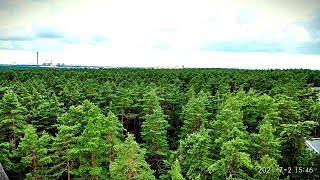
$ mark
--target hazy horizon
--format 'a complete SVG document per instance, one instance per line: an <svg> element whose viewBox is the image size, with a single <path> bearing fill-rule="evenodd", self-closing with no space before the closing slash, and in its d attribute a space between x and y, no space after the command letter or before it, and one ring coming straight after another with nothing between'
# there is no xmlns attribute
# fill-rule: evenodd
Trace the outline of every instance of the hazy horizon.
<svg viewBox="0 0 320 180"><path fill-rule="evenodd" d="M266 1L258 0L253 2L248 0L232 1L205 0L195 1L164 1L139 0L135 1L123 0L110 0L106 1L98 0L70 0L66 1L42 0L14 0L8 1L0 0L0 16L5 26L0 27L0 64L36 64L36 52L39 52L39 63L49 62L71 64L129 67L152 67L156 66L167 67L179 67L183 65L187 67L271 69L288 69L292 68L315 69L320 69L320 5L317 0L307 0L302 2L297 0L274 0Z"/></svg>

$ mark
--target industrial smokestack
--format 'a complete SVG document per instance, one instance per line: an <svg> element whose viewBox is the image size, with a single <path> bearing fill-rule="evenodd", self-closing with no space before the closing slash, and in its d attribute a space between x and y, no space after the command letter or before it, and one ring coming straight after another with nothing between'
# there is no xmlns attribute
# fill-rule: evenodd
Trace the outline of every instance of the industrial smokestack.
<svg viewBox="0 0 320 180"><path fill-rule="evenodd" d="M37 54L37 67L39 65L38 56L38 51Z"/></svg>

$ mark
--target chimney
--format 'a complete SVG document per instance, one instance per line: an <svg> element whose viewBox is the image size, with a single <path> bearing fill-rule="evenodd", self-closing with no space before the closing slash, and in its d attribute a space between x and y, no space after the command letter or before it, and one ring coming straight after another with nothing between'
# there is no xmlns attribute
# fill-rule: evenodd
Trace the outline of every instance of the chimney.
<svg viewBox="0 0 320 180"><path fill-rule="evenodd" d="M37 54L37 67L39 65L38 56L38 51Z"/></svg>

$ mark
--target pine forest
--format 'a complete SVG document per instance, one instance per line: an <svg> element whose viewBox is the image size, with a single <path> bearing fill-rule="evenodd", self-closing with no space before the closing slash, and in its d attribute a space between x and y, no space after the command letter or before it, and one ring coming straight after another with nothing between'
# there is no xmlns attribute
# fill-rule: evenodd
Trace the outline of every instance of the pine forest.
<svg viewBox="0 0 320 180"><path fill-rule="evenodd" d="M10 180L52 180L56 179L93 180L151 180L155 179L174 180L210 180L241 179L248 180L307 179L311 180L320 179L320 154L307 146L306 141L320 136L320 109L319 92L315 87L320 87L320 71L299 69L289 70L250 70L228 69L135 69L126 68L102 69L67 69L36 68L32 69L0 69L0 163Z"/></svg>

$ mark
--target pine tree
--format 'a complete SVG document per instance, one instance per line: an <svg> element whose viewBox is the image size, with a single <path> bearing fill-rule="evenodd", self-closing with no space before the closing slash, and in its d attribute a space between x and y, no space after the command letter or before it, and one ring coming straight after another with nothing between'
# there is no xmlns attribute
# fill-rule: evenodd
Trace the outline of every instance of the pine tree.
<svg viewBox="0 0 320 180"><path fill-rule="evenodd" d="M58 134L57 132L55 139L54 137L53 148L54 153L53 160L55 165L50 168L51 173L53 178L56 179L67 176L67 179L70 180L71 178L71 163L72 159L70 156L70 150L74 144L75 142L74 143L75 126L69 126L61 124L58 127Z"/></svg>
<svg viewBox="0 0 320 180"><path fill-rule="evenodd" d="M78 138L84 130L88 122L88 113L90 109L94 106L88 101L84 101L82 105L78 105L77 107L73 106L70 107L69 111L61 115L58 119L58 126L57 124L58 133L54 139L53 148L54 153L53 160L55 165L50 168L51 173L54 178L62 177L71 178L73 173L79 165L77 161L78 155L76 147L76 143ZM77 163L71 163L75 161Z"/></svg>
<svg viewBox="0 0 320 180"><path fill-rule="evenodd" d="M129 111L128 111L133 104L133 101L131 97L132 90L129 88L118 87L117 96L115 96L110 106L109 110L116 114L116 116L120 117L120 119L122 124L126 129L127 131L129 128L129 119L131 118L130 115L131 115ZM122 133L125 134L125 131Z"/></svg>
<svg viewBox="0 0 320 180"><path fill-rule="evenodd" d="M146 92L143 96L143 100L142 98L143 104L142 102L143 114L145 115L149 114L150 115L154 113L155 108L159 106L159 101L162 100L162 99L157 96L156 91L155 89L151 87L151 89Z"/></svg>
<svg viewBox="0 0 320 180"><path fill-rule="evenodd" d="M183 108L182 112L181 117L184 121L183 127L181 128L181 132L180 139L183 139L188 134L190 134L198 130L199 130L200 126L202 125L206 127L208 126L208 122L207 118L209 114L206 109L206 106L208 102L208 98L206 94L201 91L196 98L191 98L188 102Z"/></svg>
<svg viewBox="0 0 320 180"><path fill-rule="evenodd" d="M251 134L252 140L252 146L254 147L251 152L252 152L254 158L256 159L260 159L264 156L267 155L271 158L273 158L277 160L281 157L280 152L280 147L281 143L280 139L275 136L274 134L276 130L269 121L265 121L259 128L259 133L257 134Z"/></svg>
<svg viewBox="0 0 320 180"><path fill-rule="evenodd" d="M95 116L90 118L84 130L81 135L77 138L77 143L75 147L76 150L72 149L78 152L77 154L81 156L80 162L81 166L80 164L78 171L81 175L81 177L85 178L98 179L98 177L102 177L102 173L107 171L102 167L103 156L102 158L103 151L107 148L105 142L103 142L101 136L102 136L102 132L101 128L102 126L101 122L106 119L101 116Z"/></svg>
<svg viewBox="0 0 320 180"><path fill-rule="evenodd" d="M104 82L98 90L99 90L99 96L94 99L97 103L100 108L104 114L107 114L108 110L107 110L111 102L115 95L114 91L116 84L115 86L114 82L106 81L108 82Z"/></svg>
<svg viewBox="0 0 320 180"><path fill-rule="evenodd" d="M150 169L150 165L145 161L145 155L146 151L144 148L140 148L139 144L135 142L134 137L132 134L128 134L128 136L123 144L119 144L115 146L116 157L114 161L111 162L110 167L111 178L113 179L122 180L127 180L127 179L131 180L135 179L140 180L155 180L155 178L153 174L154 171Z"/></svg>
<svg viewBox="0 0 320 180"><path fill-rule="evenodd" d="M14 151L16 150L23 135L23 130L27 122L24 121L26 109L19 103L17 95L13 91L9 91L4 94L0 103L0 160L9 176L12 174L17 174L21 169L19 166L19 157L12 157Z"/></svg>
<svg viewBox="0 0 320 180"><path fill-rule="evenodd" d="M178 149L179 161L180 159L182 170L183 168L183 172L189 179L193 179L200 175L201 179L208 179L209 177L207 170L208 168L213 162L211 158L211 147L212 149L211 139L209 135L209 130L206 129L202 126L200 130L189 135L183 140L180 141L180 145Z"/></svg>
<svg viewBox="0 0 320 180"><path fill-rule="evenodd" d="M281 165L283 167L290 167L292 171L293 169L294 170L296 162L297 162L297 156L300 150L301 151L305 146L305 139L309 139L310 137L311 131L315 126L320 125L316 122L312 121L305 121L303 122L299 122L295 124L283 124L283 129L280 135L281 135L282 141L282 153L283 161ZM295 174L293 170L290 174L289 173L291 179L293 179Z"/></svg>
<svg viewBox="0 0 320 180"><path fill-rule="evenodd" d="M310 107L311 115L310 120L317 122L320 124L320 102L318 102L314 104ZM320 126L316 126L318 127L315 127L314 132L314 137L319 137L320 131Z"/></svg>
<svg viewBox="0 0 320 180"><path fill-rule="evenodd" d="M56 123L57 125L57 118L63 113L64 113L63 105L64 104L59 102L58 98L54 95L48 100L41 100L41 104L33 111L31 113L29 116L30 121L36 128L38 132L40 132L44 130L51 133L53 136L57 131L55 125Z"/></svg>
<svg viewBox="0 0 320 180"><path fill-rule="evenodd" d="M263 155L263 156L259 162L256 161L254 164L255 172L254 178L256 179L269 180L279 179L279 178L281 171L280 167L275 159L271 157L268 155Z"/></svg>
<svg viewBox="0 0 320 180"><path fill-rule="evenodd" d="M278 95L276 95L275 98L277 102L278 105L279 115L281 118L281 123L294 123L301 120L300 109L302 108L299 108L299 104L298 102L293 100L293 98L286 95L280 94Z"/></svg>
<svg viewBox="0 0 320 180"><path fill-rule="evenodd" d="M26 124L24 120L24 114L26 111L26 109L22 107L18 100L17 96L14 92L10 91L4 95L0 103L0 134L0 142L10 142L12 145L13 149L16 149L20 138L23 133L22 129L23 129L25 124Z"/></svg>
<svg viewBox="0 0 320 180"><path fill-rule="evenodd" d="M272 124L273 125L279 125L280 118L278 112L278 105L275 101L274 99L267 95L266 94L262 95L257 94L254 90L250 89L248 93L242 95L245 96L241 99L240 97L241 106L241 110L243 113L243 122L246 127L247 125L247 131L250 133L257 133L258 131L258 127L260 124L264 119L268 119ZM239 92L237 95L239 99Z"/></svg>
<svg viewBox="0 0 320 180"><path fill-rule="evenodd" d="M297 162L298 161L296 169L298 173L296 174L296 178L299 179L316 179L320 177L320 166L319 168L320 162L320 154L316 152L312 151L307 147L303 148L305 149L302 149L297 158Z"/></svg>
<svg viewBox="0 0 320 180"><path fill-rule="evenodd" d="M145 116L146 120L142 123L142 130L141 135L144 142L144 146L147 150L146 154L150 163L151 163L153 168L157 171L157 175L160 175L159 169L163 166L163 161L168 154L169 149L167 139L167 128L169 127L168 123L164 118L164 116L160 107L158 102L158 104L154 104L153 110L152 114L148 114Z"/></svg>
<svg viewBox="0 0 320 180"><path fill-rule="evenodd" d="M48 155L48 150L50 149L49 145L51 138L47 133L43 133L42 137L38 137L36 130L32 125L28 125L25 129L25 134L15 153L16 156L22 157L21 162L27 169L31 169L27 175L27 179L43 179L48 176L49 171L48 170L49 165L52 161L51 157L49 156Z"/></svg>
<svg viewBox="0 0 320 180"><path fill-rule="evenodd" d="M81 93L80 90L82 89L79 87L79 83L75 80L77 79L69 79L66 84L63 88L59 95L62 102L64 103L64 107L68 108L72 106L77 106L81 104L85 98L84 97Z"/></svg>
<svg viewBox="0 0 320 180"><path fill-rule="evenodd" d="M109 163L114 160L115 154L114 146L124 141L124 137L122 133L124 130L123 126L122 125L118 119L114 114L113 112L109 111L109 112L105 121L102 122L102 134L106 136L107 146L107 150L109 158Z"/></svg>
<svg viewBox="0 0 320 180"><path fill-rule="evenodd" d="M208 171L213 174L213 179L217 178L220 179L231 178L235 177L245 179L249 179L249 175L250 170L253 170L254 167L251 161L250 155L247 152L246 154L248 143L249 142L245 140L238 137L231 140L224 142L221 148L221 150L220 154L221 158L208 167ZM248 171L244 170L249 170L249 172Z"/></svg>
<svg viewBox="0 0 320 180"><path fill-rule="evenodd" d="M241 133L239 135L245 136L246 129L243 123L243 115L241 110L240 109L241 106L240 101L233 97L228 97L219 107L217 113L216 120L212 122L211 128L212 130L210 133L211 138L214 139L215 143L213 144L214 148L214 156L217 156L220 152L223 143L232 139L236 137L231 133L234 129L235 128L238 130L233 132L237 132Z"/></svg>
<svg viewBox="0 0 320 180"><path fill-rule="evenodd" d="M178 159L176 159L169 172L170 176L171 174L171 179L174 180L184 180L186 179L182 176L181 171L180 164Z"/></svg>
<svg viewBox="0 0 320 180"><path fill-rule="evenodd" d="M236 99L240 97L227 96L225 101L218 108L216 120L212 124L212 131L211 136L214 140L213 149L213 153L214 159L218 159L208 167L208 171L213 174L213 179L223 179L237 177L246 179L250 177L250 174L248 170L253 169L253 164L252 166L250 155L248 152L249 141L248 140L248 134L242 120L243 116L241 109L241 99Z"/></svg>

